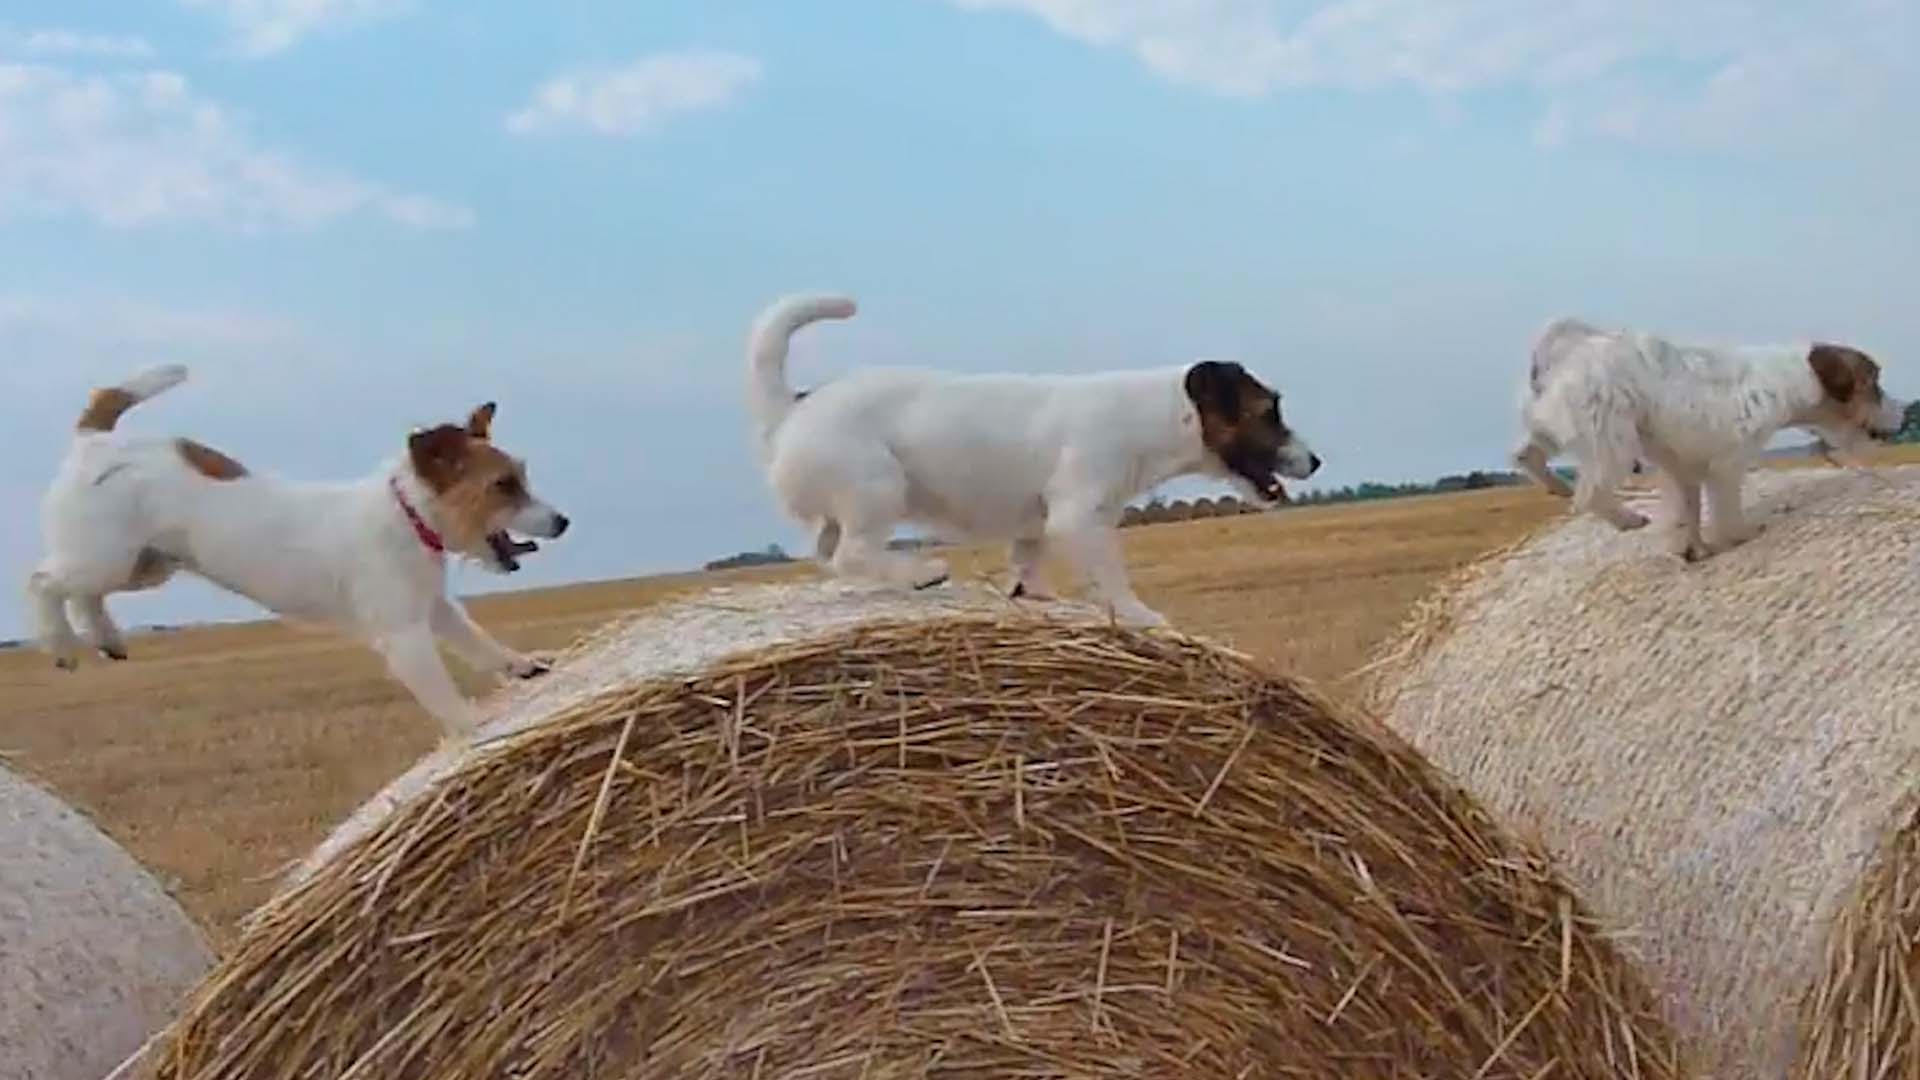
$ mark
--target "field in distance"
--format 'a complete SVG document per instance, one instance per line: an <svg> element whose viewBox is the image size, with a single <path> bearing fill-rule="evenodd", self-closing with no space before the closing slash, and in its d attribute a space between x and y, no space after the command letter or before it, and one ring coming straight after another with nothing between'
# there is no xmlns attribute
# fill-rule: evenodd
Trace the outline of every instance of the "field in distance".
<svg viewBox="0 0 1920 1080"><path fill-rule="evenodd" d="M86 664L77 675L62 675L37 651L0 653L0 756L84 809L164 880L218 939L230 936L238 918L267 896L277 875L362 801L432 747L438 731L363 648L320 634L259 622L137 637L128 664ZM1144 599L1181 627L1222 641L1333 688L1397 627L1411 605L1452 570L1562 514L1565 504L1529 487L1341 505L1135 528L1123 532L1134 581ZM718 585L816 577L810 564L665 576L486 597L472 603L476 618L518 648L553 649L614 618ZM962 552L954 560L962 577L1002 574L1005 556L996 551ZM487 680L464 678L469 690L484 691Z"/></svg>

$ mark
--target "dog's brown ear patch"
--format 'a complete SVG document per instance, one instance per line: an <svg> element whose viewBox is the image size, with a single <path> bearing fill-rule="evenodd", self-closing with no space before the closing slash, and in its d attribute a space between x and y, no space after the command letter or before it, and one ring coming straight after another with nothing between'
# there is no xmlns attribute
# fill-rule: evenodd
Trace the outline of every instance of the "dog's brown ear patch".
<svg viewBox="0 0 1920 1080"><path fill-rule="evenodd" d="M468 432L474 438L485 440L490 439L491 428L497 412L497 403L488 402L473 410L468 422Z"/></svg>
<svg viewBox="0 0 1920 1080"><path fill-rule="evenodd" d="M94 391L76 423L76 430L86 432L110 432L114 430L120 417L140 400L123 389L109 388Z"/></svg>
<svg viewBox="0 0 1920 1080"><path fill-rule="evenodd" d="M410 460L417 475L435 493L444 493L453 488L465 474L474 437L467 428L450 424L445 424L415 432L409 437L408 446Z"/></svg>
<svg viewBox="0 0 1920 1080"><path fill-rule="evenodd" d="M189 439L175 439L176 448L187 465L202 476L215 481L232 481L248 476L249 472L242 464L217 450Z"/></svg>
<svg viewBox="0 0 1920 1080"><path fill-rule="evenodd" d="M1809 350L1808 361L1823 389L1830 398L1843 404L1851 402L1857 395L1878 385L1878 365L1864 353L1851 347L1829 344L1816 344Z"/></svg>

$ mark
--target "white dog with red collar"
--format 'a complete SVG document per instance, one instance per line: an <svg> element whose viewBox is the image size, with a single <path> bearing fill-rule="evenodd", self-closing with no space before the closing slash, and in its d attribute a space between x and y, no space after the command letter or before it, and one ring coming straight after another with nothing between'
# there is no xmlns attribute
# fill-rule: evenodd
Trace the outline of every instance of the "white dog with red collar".
<svg viewBox="0 0 1920 1080"><path fill-rule="evenodd" d="M96 391L76 424L76 435L43 503L43 527L48 553L30 579L28 592L41 639L62 669L76 668L81 645L67 614L77 615L87 642L109 659L126 659L125 643L103 604L110 593L156 588L184 569L283 615L342 626L383 655L391 672L451 734L465 733L477 723L477 708L455 687L435 643L442 639L474 667L528 679L546 671L545 664L509 649L486 634L447 591L446 554L472 556L494 572L509 573L534 545L512 539L509 532L554 539L566 531L568 519L530 493L523 464L491 443L492 403L478 408L464 425L448 424L413 433L403 456L362 481L336 486L294 485L252 473L230 457L189 439L124 439L112 433L122 413L185 380L185 368L172 364L144 372L117 387Z"/></svg>

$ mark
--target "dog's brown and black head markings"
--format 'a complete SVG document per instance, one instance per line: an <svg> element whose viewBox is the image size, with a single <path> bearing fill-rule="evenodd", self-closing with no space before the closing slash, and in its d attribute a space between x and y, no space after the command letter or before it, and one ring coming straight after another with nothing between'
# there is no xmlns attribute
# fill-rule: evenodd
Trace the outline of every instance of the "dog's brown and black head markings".
<svg viewBox="0 0 1920 1080"><path fill-rule="evenodd" d="M1877 435L1890 435L1881 419L1886 407L1886 397L1880 382L1881 368L1865 351L1848 346L1820 342L1808 350L1808 362L1828 400L1828 408L1839 415L1834 418Z"/></svg>
<svg viewBox="0 0 1920 1080"><path fill-rule="evenodd" d="M1189 368L1184 379L1185 390L1198 415L1203 444L1231 471L1249 483L1267 500L1277 503L1286 497L1280 481L1283 456L1297 440L1282 418L1279 395L1246 371L1242 365L1232 362L1202 361ZM1319 459L1309 454L1308 472L1318 469Z"/></svg>
<svg viewBox="0 0 1920 1080"><path fill-rule="evenodd" d="M501 570L517 570L517 557L537 550L537 545L513 539L506 531L507 522L534 503L524 463L496 447L490 439L497 406L490 402L474 410L465 424L444 424L414 432L408 440L409 459L417 476L434 496L434 521L441 527L448 549L491 556Z"/></svg>

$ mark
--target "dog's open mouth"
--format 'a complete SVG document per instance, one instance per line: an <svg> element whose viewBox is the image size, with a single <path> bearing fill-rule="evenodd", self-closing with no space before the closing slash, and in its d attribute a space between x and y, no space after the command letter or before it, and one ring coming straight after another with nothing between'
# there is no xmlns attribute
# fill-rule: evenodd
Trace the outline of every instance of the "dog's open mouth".
<svg viewBox="0 0 1920 1080"><path fill-rule="evenodd" d="M532 541L517 540L505 531L496 531L487 535L486 540L488 550L494 561L496 569L503 573L513 573L520 569L520 557L534 553L538 550L538 544Z"/></svg>
<svg viewBox="0 0 1920 1080"><path fill-rule="evenodd" d="M1277 472L1267 471L1251 475L1243 474L1243 478L1260 498L1271 504L1281 504L1289 501L1288 495Z"/></svg>

